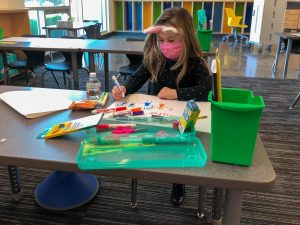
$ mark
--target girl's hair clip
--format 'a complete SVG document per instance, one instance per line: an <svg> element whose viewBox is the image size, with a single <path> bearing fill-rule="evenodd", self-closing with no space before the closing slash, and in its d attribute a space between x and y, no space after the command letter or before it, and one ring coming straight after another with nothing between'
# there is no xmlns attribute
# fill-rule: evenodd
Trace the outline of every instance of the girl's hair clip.
<svg viewBox="0 0 300 225"><path fill-rule="evenodd" d="M148 28L143 31L143 33L150 34L157 34L161 32L165 32L170 31L174 33L178 33L177 29L173 27L167 26L152 26Z"/></svg>

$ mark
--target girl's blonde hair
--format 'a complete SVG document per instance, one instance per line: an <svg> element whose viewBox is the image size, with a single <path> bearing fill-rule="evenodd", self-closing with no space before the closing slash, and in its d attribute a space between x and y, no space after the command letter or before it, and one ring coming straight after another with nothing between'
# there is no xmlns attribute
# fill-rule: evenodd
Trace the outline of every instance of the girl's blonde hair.
<svg viewBox="0 0 300 225"><path fill-rule="evenodd" d="M182 67L180 72L176 80L177 87L180 81L184 77L188 70L188 63L189 57L199 57L203 61L203 65L207 66L203 57L202 52L200 48L199 43L196 37L195 30L193 25L192 18L188 11L183 8L169 8L164 11L160 17L156 21L155 25L162 25L174 27L176 28L181 39L183 43L183 49L181 54L175 65L170 68L173 70ZM152 80L156 81L159 74L163 68L165 61L158 44L159 40L157 34L149 34L146 39L144 49L144 64L152 76Z"/></svg>

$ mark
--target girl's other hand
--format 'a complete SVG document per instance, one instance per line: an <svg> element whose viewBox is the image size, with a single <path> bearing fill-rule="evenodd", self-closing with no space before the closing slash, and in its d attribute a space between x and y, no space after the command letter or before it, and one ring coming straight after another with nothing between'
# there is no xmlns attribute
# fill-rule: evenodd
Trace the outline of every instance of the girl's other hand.
<svg viewBox="0 0 300 225"><path fill-rule="evenodd" d="M122 94L122 93L115 85L112 90L112 94L114 99L117 101L121 100L123 99ZM123 86L121 86L121 90L125 93L124 94L126 93L126 88Z"/></svg>
<svg viewBox="0 0 300 225"><path fill-rule="evenodd" d="M158 94L158 97L162 99L167 99L172 100L177 99L177 93L176 89L172 89L167 87L163 87L165 88L162 88Z"/></svg>

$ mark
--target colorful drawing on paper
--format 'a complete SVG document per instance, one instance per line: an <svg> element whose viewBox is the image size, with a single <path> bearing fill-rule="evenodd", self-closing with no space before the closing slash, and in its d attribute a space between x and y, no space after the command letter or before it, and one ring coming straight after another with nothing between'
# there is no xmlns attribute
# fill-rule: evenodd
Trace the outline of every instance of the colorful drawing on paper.
<svg viewBox="0 0 300 225"><path fill-rule="evenodd" d="M125 101L119 101L115 102L115 104L116 107L123 106L124 106L128 103Z"/></svg>
<svg viewBox="0 0 300 225"><path fill-rule="evenodd" d="M134 106L135 108L135 103L133 102L131 102L127 107L133 108Z"/></svg>

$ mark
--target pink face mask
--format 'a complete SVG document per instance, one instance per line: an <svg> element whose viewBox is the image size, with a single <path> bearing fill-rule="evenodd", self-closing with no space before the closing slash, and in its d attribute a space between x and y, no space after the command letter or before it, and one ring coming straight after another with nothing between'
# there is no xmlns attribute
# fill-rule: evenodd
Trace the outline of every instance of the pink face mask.
<svg viewBox="0 0 300 225"><path fill-rule="evenodd" d="M173 60L178 59L181 53L183 48L183 44L182 41L175 41L177 42L167 43L161 43L160 45L160 49L163 55L168 59Z"/></svg>

